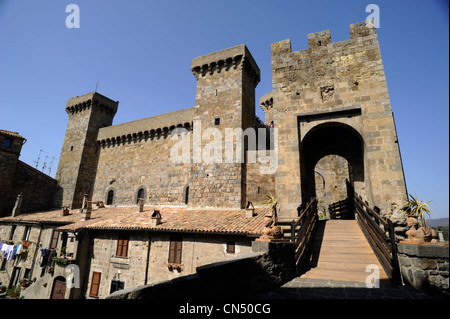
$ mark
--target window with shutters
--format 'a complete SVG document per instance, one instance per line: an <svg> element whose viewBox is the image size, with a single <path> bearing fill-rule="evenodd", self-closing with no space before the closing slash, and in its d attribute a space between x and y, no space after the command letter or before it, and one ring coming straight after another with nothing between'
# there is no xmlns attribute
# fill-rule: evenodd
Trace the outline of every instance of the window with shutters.
<svg viewBox="0 0 450 319"><path fill-rule="evenodd" d="M116 254L117 257L127 257L128 251L129 236L127 235L121 235L118 239L117 243Z"/></svg>
<svg viewBox="0 0 450 319"><path fill-rule="evenodd" d="M58 232L54 230L53 229L51 241L50 243L50 247L48 248L52 249L56 249L58 241L59 233L60 232Z"/></svg>
<svg viewBox="0 0 450 319"><path fill-rule="evenodd" d="M170 263L179 264L181 263L182 253L182 236L171 236L170 239L169 255L168 262Z"/></svg>
<svg viewBox="0 0 450 319"><path fill-rule="evenodd" d="M93 272L92 277L90 291L89 295L91 296L98 297L99 289L101 274L100 272Z"/></svg>

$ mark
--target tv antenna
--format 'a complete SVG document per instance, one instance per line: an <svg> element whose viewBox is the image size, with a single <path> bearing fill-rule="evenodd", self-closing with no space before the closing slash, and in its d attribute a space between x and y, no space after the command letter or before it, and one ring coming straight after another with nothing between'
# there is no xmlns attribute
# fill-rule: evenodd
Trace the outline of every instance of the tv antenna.
<svg viewBox="0 0 450 319"><path fill-rule="evenodd" d="M37 159L37 160L34 161L35 165L36 163L35 168L38 169L38 167L40 160L41 154L42 152L47 153L47 152L41 149L40 150L39 155Z"/></svg>
<svg viewBox="0 0 450 319"><path fill-rule="evenodd" d="M48 169L48 175L50 176L51 172L52 164L53 166L54 159L57 159L53 156L52 156Z"/></svg>

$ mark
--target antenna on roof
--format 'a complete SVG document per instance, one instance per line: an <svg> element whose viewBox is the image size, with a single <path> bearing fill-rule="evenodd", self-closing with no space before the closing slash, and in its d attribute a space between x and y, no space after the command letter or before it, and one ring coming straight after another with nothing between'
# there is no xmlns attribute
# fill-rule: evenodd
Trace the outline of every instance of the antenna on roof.
<svg viewBox="0 0 450 319"><path fill-rule="evenodd" d="M97 81L96 85L95 92L97 92L98 84L100 82Z"/></svg>
<svg viewBox="0 0 450 319"><path fill-rule="evenodd" d="M35 168L37 169L39 164L40 158L42 152L46 153L48 152L43 151L45 150L40 149L39 155L37 159L37 160L34 161L35 165L36 164Z"/></svg>
<svg viewBox="0 0 450 319"><path fill-rule="evenodd" d="M50 177L51 171L51 170L54 159L56 159L53 155L49 165L48 170L48 174Z"/></svg>

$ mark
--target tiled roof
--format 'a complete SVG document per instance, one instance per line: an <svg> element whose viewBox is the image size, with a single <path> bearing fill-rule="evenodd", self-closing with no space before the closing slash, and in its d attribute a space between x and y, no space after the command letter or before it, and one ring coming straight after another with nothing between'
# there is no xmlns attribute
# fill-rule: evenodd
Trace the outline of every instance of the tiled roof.
<svg viewBox="0 0 450 319"><path fill-rule="evenodd" d="M209 233L236 234L254 236L260 235L263 227L263 219L266 212L267 208L256 208L254 217L250 218L245 216L245 210L220 209L196 209L188 207L166 206L145 206L143 212L137 212L137 206L131 206L127 207L109 207L93 210L91 214L91 219L84 221L81 214L75 210L71 210L69 216L61 216L61 210L56 210L30 214L25 214L14 217L8 217L0 218L0 222L24 221L33 222L58 223L64 224L57 229L76 232L86 229L123 230L138 230L159 231L163 232L167 231ZM152 226L151 217L155 209L160 211L161 217L161 223L156 226Z"/></svg>
<svg viewBox="0 0 450 319"><path fill-rule="evenodd" d="M25 139L24 137L19 134L17 133L19 132L13 132L5 130L0 129L0 133L6 135L10 136L11 137L15 137L23 139Z"/></svg>

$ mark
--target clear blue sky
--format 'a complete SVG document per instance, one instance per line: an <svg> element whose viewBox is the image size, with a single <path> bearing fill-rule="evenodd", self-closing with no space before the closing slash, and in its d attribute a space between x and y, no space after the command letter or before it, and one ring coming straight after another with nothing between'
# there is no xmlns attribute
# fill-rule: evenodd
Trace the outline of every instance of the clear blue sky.
<svg viewBox="0 0 450 319"><path fill-rule="evenodd" d="M193 58L243 43L247 45L261 70L261 81L256 90L257 99L271 90L270 44L290 37L294 51L307 48L307 34L330 29L333 42L349 39L349 24L366 20L365 6L374 2L380 8L380 26L378 33L392 107L395 117L407 184L409 193L416 191L419 198L428 201L433 200L431 207L437 217L448 217L449 208L449 48L448 1L344 1L226 0L178 1L56 0L24 1L0 0L0 128L18 132L28 140L22 151L21 160L33 166L42 148L41 167L46 156L59 158L68 118L64 108L68 98L94 91L99 80L98 92L120 102L115 124L194 106L196 80L189 69ZM71 3L77 4L80 9L80 29L66 29L66 6ZM57 160L53 164L51 176L56 172ZM259 116L263 118L263 112L257 107Z"/></svg>

